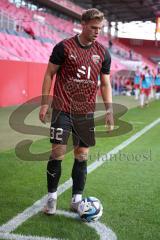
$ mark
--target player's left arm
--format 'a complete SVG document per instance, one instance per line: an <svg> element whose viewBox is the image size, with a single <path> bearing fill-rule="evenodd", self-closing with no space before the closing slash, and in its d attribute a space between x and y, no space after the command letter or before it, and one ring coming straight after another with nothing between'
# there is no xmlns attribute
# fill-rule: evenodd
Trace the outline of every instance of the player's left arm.
<svg viewBox="0 0 160 240"><path fill-rule="evenodd" d="M101 73L100 78L101 83L100 87L103 101L105 105L106 111L105 124L108 128L109 132L110 131L114 129L114 120L113 116L112 99L112 88L110 80L110 76L109 74L105 74Z"/></svg>
<svg viewBox="0 0 160 240"><path fill-rule="evenodd" d="M108 128L109 132L110 131L114 129L113 109L112 108L112 89L110 79L110 73L111 61L111 57L109 52L107 49L105 50L104 59L102 63L102 67L100 73L100 80L101 84L100 87L103 100L104 103L106 108L106 113L105 124Z"/></svg>

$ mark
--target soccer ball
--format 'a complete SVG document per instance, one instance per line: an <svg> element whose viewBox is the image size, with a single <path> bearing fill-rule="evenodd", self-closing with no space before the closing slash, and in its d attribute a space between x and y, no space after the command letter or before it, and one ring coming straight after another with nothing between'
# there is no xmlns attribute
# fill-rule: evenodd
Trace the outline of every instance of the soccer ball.
<svg viewBox="0 0 160 240"><path fill-rule="evenodd" d="M102 215L103 211L103 207L99 199L98 199L94 197L86 197L88 198L83 198L78 207L78 211L80 218L84 221L89 222L93 222L98 220Z"/></svg>

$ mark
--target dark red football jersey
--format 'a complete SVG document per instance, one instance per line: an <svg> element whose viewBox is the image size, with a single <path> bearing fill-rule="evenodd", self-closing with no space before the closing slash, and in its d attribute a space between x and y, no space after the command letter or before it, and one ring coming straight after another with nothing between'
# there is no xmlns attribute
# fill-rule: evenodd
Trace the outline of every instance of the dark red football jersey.
<svg viewBox="0 0 160 240"><path fill-rule="evenodd" d="M50 62L57 65L61 65L56 75L56 79L54 89L53 108L61 110L66 112L70 112L80 114L84 114L90 112L94 112L96 95L97 90L98 76L101 72L105 74L109 74L110 70L111 58L109 52L101 44L96 41L88 46L82 46L79 41L77 35L71 38L66 39L61 42L54 47L52 54L50 57Z"/></svg>

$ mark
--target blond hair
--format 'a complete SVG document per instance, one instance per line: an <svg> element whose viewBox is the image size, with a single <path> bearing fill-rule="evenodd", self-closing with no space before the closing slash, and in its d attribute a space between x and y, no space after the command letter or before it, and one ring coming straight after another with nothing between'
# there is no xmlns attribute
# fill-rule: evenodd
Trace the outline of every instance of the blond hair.
<svg viewBox="0 0 160 240"><path fill-rule="evenodd" d="M87 22L91 20L96 19L100 21L103 21L104 19L104 14L102 12L95 8L90 8L92 9L89 9L83 12L81 19L81 21Z"/></svg>

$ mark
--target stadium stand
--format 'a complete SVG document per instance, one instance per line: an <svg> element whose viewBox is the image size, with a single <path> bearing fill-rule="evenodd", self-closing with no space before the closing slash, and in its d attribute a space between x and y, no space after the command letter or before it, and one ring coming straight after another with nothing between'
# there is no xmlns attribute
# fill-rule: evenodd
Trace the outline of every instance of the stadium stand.
<svg viewBox="0 0 160 240"><path fill-rule="evenodd" d="M26 61L47 62L49 53L52 47L58 42L64 38L70 36L74 34L73 30L75 26L72 20L67 20L50 14L46 12L42 12L32 11L25 7L21 7L17 8L16 5L4 0L0 1L0 7L8 18L12 19L14 23L14 27L7 28L6 26L1 27L1 32L4 31L6 41L1 45L4 47L3 51L6 47L6 52L13 52L10 57L10 59L15 59L15 56L21 60ZM117 57L128 60L129 58L129 47L128 47L116 40L113 40L113 45L111 53ZM108 36L101 36L99 40L104 46L108 47ZM141 55L133 52L133 56L132 60L141 61ZM20 26L21 30L20 32L16 32L15 26ZM0 36L0 41L3 42L3 33ZM18 45L22 46L22 51L19 51ZM41 21L36 18L36 16L42 17L41 18ZM12 40L13 38L16 44L12 45ZM1 58L5 59L5 55L1 54ZM38 41L33 41L27 38L32 38ZM68 1L65 6L70 6ZM35 55L33 53L36 49ZM76 8L80 10L82 8ZM17 37L13 36L17 34ZM42 20L44 18L44 23ZM45 44L48 42L49 44Z"/></svg>
<svg viewBox="0 0 160 240"><path fill-rule="evenodd" d="M53 46L58 42L65 38L72 36L76 33L80 32L81 27L78 19L57 11L59 10L52 11L42 7L39 12L38 7L34 11L26 7L28 6L19 6L7 0L1 0L0 3L0 59L3 60L31 63L37 63L46 64L51 53ZM120 81L124 84L128 77L125 75L123 81L117 80L116 73L122 70L135 70L137 65L145 66L146 65L154 69L156 65L148 59L143 51L139 52L133 47L117 39L112 38L112 46L109 45L110 36L103 32L102 33L98 40L106 47L108 47L112 56L111 75L113 82ZM62 0L55 3L62 7L67 8L79 15L82 11L82 8L68 1Z"/></svg>
<svg viewBox="0 0 160 240"><path fill-rule="evenodd" d="M152 40L145 40L123 39L124 38L118 40L123 44L124 44L128 47L132 48L133 50L139 54L143 55L145 57L149 59L147 60L153 61L155 63L160 61L160 48L159 41L156 42Z"/></svg>

